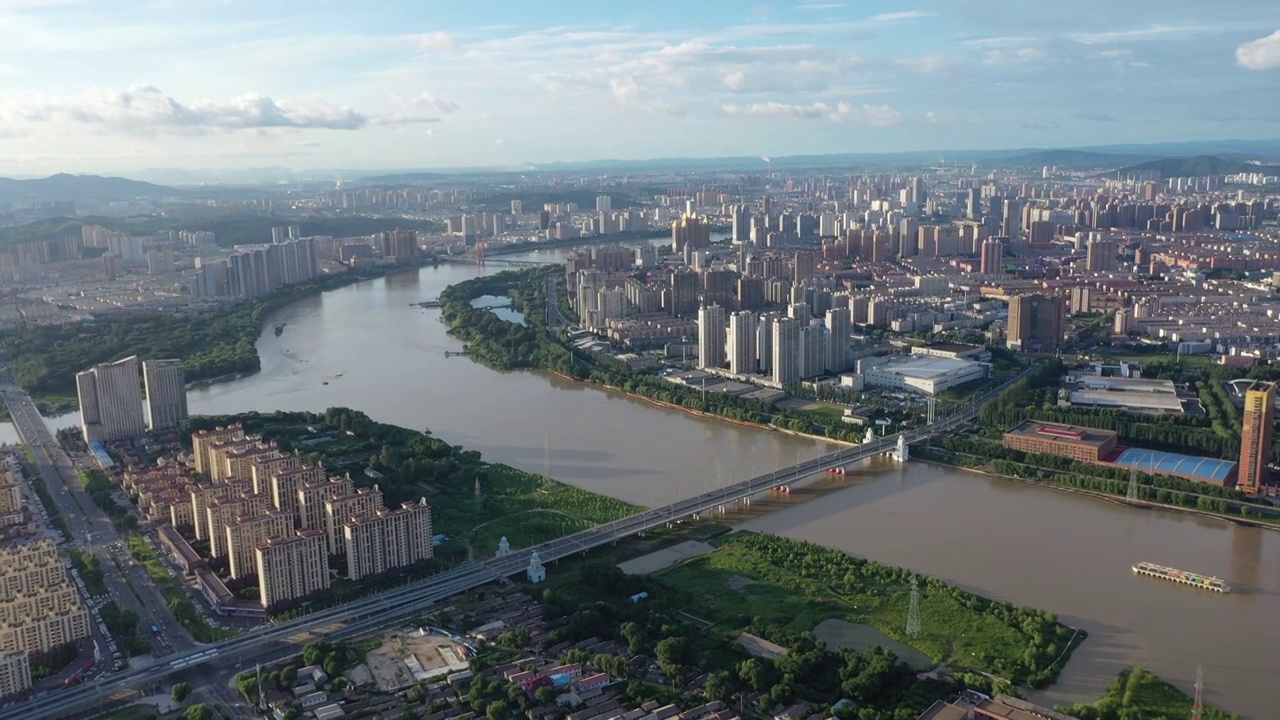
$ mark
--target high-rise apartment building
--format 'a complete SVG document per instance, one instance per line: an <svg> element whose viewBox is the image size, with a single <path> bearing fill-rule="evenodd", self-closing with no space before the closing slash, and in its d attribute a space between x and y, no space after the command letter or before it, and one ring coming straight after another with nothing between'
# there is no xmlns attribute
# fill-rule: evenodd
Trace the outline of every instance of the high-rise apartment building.
<svg viewBox="0 0 1280 720"><path fill-rule="evenodd" d="M1012 349L1030 352L1051 353L1056 352L1062 343L1065 325L1066 305L1059 296L1021 295L1011 298L1009 305L1007 346Z"/></svg>
<svg viewBox="0 0 1280 720"><path fill-rule="evenodd" d="M330 554L341 554L346 550L343 538L343 524L351 517L371 515L383 508L383 494L376 485L372 488L360 488L347 495L327 498L324 503L325 507L326 528Z"/></svg>
<svg viewBox="0 0 1280 720"><path fill-rule="evenodd" d="M710 245L710 223L694 214L686 214L672 224L672 251L678 254L683 254L687 248L692 249L704 248Z"/></svg>
<svg viewBox="0 0 1280 720"><path fill-rule="evenodd" d="M270 498L265 494L244 493L223 498L208 498L205 506L206 532L210 546L210 556L216 558L227 557L230 551L228 546L226 528L240 519L259 516L270 510Z"/></svg>
<svg viewBox="0 0 1280 720"><path fill-rule="evenodd" d="M791 317L779 317L774 320L772 327L772 356L771 369L773 382L784 388L800 380L800 366L799 349L801 322Z"/></svg>
<svg viewBox="0 0 1280 720"><path fill-rule="evenodd" d="M670 275L670 281L668 310L671 315L678 317L693 314L698 308L699 284L699 277L697 273L686 270L677 271L673 270Z"/></svg>
<svg viewBox="0 0 1280 720"><path fill-rule="evenodd" d="M251 460L249 464L249 478L253 483L253 493L271 494L271 480L273 476L302 468L303 460L298 454L281 452L261 455ZM272 500L274 505L274 496Z"/></svg>
<svg viewBox="0 0 1280 720"><path fill-rule="evenodd" d="M302 529L294 535L270 538L255 549L255 564L258 569L259 599L265 608L271 609L283 603L301 599L328 589L330 585L326 537L323 531L316 529Z"/></svg>
<svg viewBox="0 0 1280 720"><path fill-rule="evenodd" d="M269 479L267 491L273 506L292 515L298 515L299 501L298 489L323 482L326 478L326 471L322 464L304 466L275 473Z"/></svg>
<svg viewBox="0 0 1280 720"><path fill-rule="evenodd" d="M747 206L739 204L732 207L731 212L731 239L733 243L737 244L748 243L751 239L751 215Z"/></svg>
<svg viewBox="0 0 1280 720"><path fill-rule="evenodd" d="M1118 251L1116 240L1109 238L1091 238L1087 243L1086 269L1090 272L1103 272L1114 271L1118 269L1117 255Z"/></svg>
<svg viewBox="0 0 1280 720"><path fill-rule="evenodd" d="M801 379L822 376L827 358L828 348L828 339L826 327L822 325L808 322L801 324L799 331L798 354L799 374Z"/></svg>
<svg viewBox="0 0 1280 720"><path fill-rule="evenodd" d="M22 693L30 689L32 685L32 679L28 652L15 650L0 654L0 698L5 698Z"/></svg>
<svg viewBox="0 0 1280 720"><path fill-rule="evenodd" d="M382 575L393 570L429 560L433 555L431 510L424 497L419 503L405 502L399 510L380 509L375 513L349 519L343 525L344 543L348 566L348 578L354 583L366 577Z"/></svg>
<svg viewBox="0 0 1280 720"><path fill-rule="evenodd" d="M173 359L147 360L142 363L143 378L146 396L147 428L152 431L185 426L189 419L187 397L185 385L185 372L181 361Z"/></svg>
<svg viewBox="0 0 1280 720"><path fill-rule="evenodd" d="M215 443L244 440L245 436L242 425L239 423L230 426L201 430L192 434L193 455L195 468L199 473L209 474L211 465L211 450Z"/></svg>
<svg viewBox="0 0 1280 720"><path fill-rule="evenodd" d="M825 319L825 325L827 333L827 353L825 365L826 371L830 373L839 373L848 370L852 364L852 356L851 343L852 327L851 314L846 304L842 307L834 307L826 312Z"/></svg>
<svg viewBox="0 0 1280 720"><path fill-rule="evenodd" d="M740 311L732 314L729 319L727 346L728 363L730 372L736 374L749 374L757 372L757 331L755 314L750 311Z"/></svg>
<svg viewBox="0 0 1280 720"><path fill-rule="evenodd" d="M143 435L146 427L139 374L140 370L138 358L134 356L111 363L103 363L76 375L76 383L82 421L82 432L86 443L137 439Z"/></svg>
<svg viewBox="0 0 1280 720"><path fill-rule="evenodd" d="M1272 383L1255 383L1246 393L1242 415L1242 440L1236 488L1248 494L1257 495L1269 482L1269 463L1271 453L1276 385Z"/></svg>
<svg viewBox="0 0 1280 720"><path fill-rule="evenodd" d="M793 262L793 276L792 281L794 285L799 285L806 281L813 279L815 271L815 257L813 253L806 251L800 251L795 254Z"/></svg>
<svg viewBox="0 0 1280 720"><path fill-rule="evenodd" d="M981 243L980 272L984 274L999 274L1002 270L1005 245L1000 239L988 238Z"/></svg>
<svg viewBox="0 0 1280 720"><path fill-rule="evenodd" d="M409 230L398 230L383 231L378 237L379 241L378 246L380 254L385 258L397 262L406 262L414 259L420 254L416 232Z"/></svg>
<svg viewBox="0 0 1280 720"><path fill-rule="evenodd" d="M345 496L354 492L354 483L349 475L336 477L297 488L297 514L302 529L316 529L327 532L325 502L328 498Z"/></svg>
<svg viewBox="0 0 1280 720"><path fill-rule="evenodd" d="M717 305L711 305L700 308L698 312L698 367L703 368L717 368L723 365L725 358L725 309Z"/></svg>
<svg viewBox="0 0 1280 720"><path fill-rule="evenodd" d="M233 522L227 524L225 530L231 577L235 579L242 579L257 573L256 558L256 549L270 538L289 536L293 531L293 515L269 508L264 514L253 517L242 517Z"/></svg>

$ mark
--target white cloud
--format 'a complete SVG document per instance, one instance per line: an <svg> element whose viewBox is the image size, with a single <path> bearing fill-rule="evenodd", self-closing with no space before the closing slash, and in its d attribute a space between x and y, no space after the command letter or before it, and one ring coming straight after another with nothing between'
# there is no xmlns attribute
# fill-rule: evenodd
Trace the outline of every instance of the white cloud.
<svg viewBox="0 0 1280 720"><path fill-rule="evenodd" d="M151 85L138 85L125 90L94 90L77 97L52 98L48 97L0 98L0 124L33 124L54 123L91 126L128 133L166 133L187 134L220 131L255 130L269 128L356 130L372 125L399 125L439 121L437 117L409 111L411 104L405 104L406 112L383 116L360 113L349 107L315 99L296 101L277 101L265 95L247 93L226 101L201 100L185 104Z"/></svg>
<svg viewBox="0 0 1280 720"><path fill-rule="evenodd" d="M1238 46L1235 53L1238 64L1245 68L1253 70L1267 70L1280 68L1280 29L1268 36L1247 42Z"/></svg>
<svg viewBox="0 0 1280 720"><path fill-rule="evenodd" d="M889 126L901 124L903 115L888 105L858 105L842 102L832 105L821 101L806 105L792 104L774 101L746 105L724 104L720 108L725 115L752 117L803 119L808 120L825 118L835 122L849 122L877 126Z"/></svg>
<svg viewBox="0 0 1280 720"><path fill-rule="evenodd" d="M729 74L723 78L722 84L725 89L732 91L739 91L743 89L746 83L746 76L744 72L740 70Z"/></svg>
<svg viewBox="0 0 1280 720"><path fill-rule="evenodd" d="M626 78L614 78L610 80L610 86L615 102L621 106L638 108L645 111L669 114L680 114L680 108L674 104L650 99L648 90L631 77Z"/></svg>
<svg viewBox="0 0 1280 720"><path fill-rule="evenodd" d="M796 6L796 10L828 10L841 8L845 6L845 3L833 2L829 3L815 2L811 2Z"/></svg>
<svg viewBox="0 0 1280 720"><path fill-rule="evenodd" d="M876 14L865 22L872 24L887 24L928 17L931 13L915 10Z"/></svg>
<svg viewBox="0 0 1280 720"><path fill-rule="evenodd" d="M1149 27L1122 31L1111 31L1091 33L1078 33L1068 36L1080 44L1104 44L1127 41L1146 40L1156 40L1172 36L1182 36L1193 35L1205 32L1209 28L1202 25L1166 25L1156 24Z"/></svg>
<svg viewBox="0 0 1280 720"><path fill-rule="evenodd" d="M1033 47L1023 47L1015 50L997 49L986 50L983 54L983 64L991 66L1004 65L1016 65L1030 62L1044 58L1046 54L1043 50Z"/></svg>
<svg viewBox="0 0 1280 720"><path fill-rule="evenodd" d="M922 74L933 74L946 71L954 67L955 63L954 59L944 54L936 53L925 56L897 61L897 66L911 72Z"/></svg>
<svg viewBox="0 0 1280 720"><path fill-rule="evenodd" d="M443 53L454 53L458 51L458 47L453 38L448 33L438 31L423 35L418 44L422 50L430 52Z"/></svg>
<svg viewBox="0 0 1280 720"><path fill-rule="evenodd" d="M426 110L443 115L455 112L461 108L456 102L435 96L426 91L408 100L393 95L392 98L399 108L406 111L417 111Z"/></svg>

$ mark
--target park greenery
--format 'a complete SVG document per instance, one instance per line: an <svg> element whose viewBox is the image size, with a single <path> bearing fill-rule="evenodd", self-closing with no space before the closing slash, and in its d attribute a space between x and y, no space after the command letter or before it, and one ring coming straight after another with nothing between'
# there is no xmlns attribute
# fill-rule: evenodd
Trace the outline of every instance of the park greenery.
<svg viewBox="0 0 1280 720"><path fill-rule="evenodd" d="M1136 668L1122 673L1110 683L1103 697L1092 703L1057 708L1081 720L1178 720L1192 716L1193 699L1143 668ZM1200 716L1206 720L1239 720L1239 716L1210 707L1204 707Z"/></svg>
<svg viewBox="0 0 1280 720"><path fill-rule="evenodd" d="M120 649L130 657L145 655L151 652L151 646L149 641L138 634L139 617L134 611L121 609L114 600L106 603L100 608L99 613L101 618L111 635L116 641Z"/></svg>
<svg viewBox="0 0 1280 720"><path fill-rule="evenodd" d="M693 558L661 574L663 581L688 593L691 604L718 622L787 646L789 638L811 631L824 620L837 619L874 628L884 635L919 650L936 662L992 674L1014 684L1041 688L1052 682L1083 634L1059 623L1052 614L986 599L938 581L813 544L769 535L736 534L710 554ZM912 584L919 587L921 634L911 638L906 632Z"/></svg>
<svg viewBox="0 0 1280 720"><path fill-rule="evenodd" d="M87 550L76 548L71 548L66 551L73 566L85 584L88 593L92 596L104 595L107 591L100 559Z"/></svg>
<svg viewBox="0 0 1280 720"><path fill-rule="evenodd" d="M29 478L29 485L34 491L50 522L54 529L62 533L63 537L70 538L71 532L66 520L61 514L59 506L55 503L43 476L34 469L35 465L30 456L31 450L26 447L23 467L24 477Z"/></svg>
<svg viewBox="0 0 1280 720"><path fill-rule="evenodd" d="M437 557L447 562L491 555L504 535L513 548L529 547L636 512L633 506L501 464L485 462L478 452L453 445L429 433L376 422L360 411L334 407L322 413L295 412L251 413L230 417L201 417L192 420L193 430L241 421L247 433L259 433L286 450L297 450L308 463L322 462L332 475L349 474L357 486L378 486L388 507L426 497L432 509L434 531L449 538L437 550Z"/></svg>
<svg viewBox="0 0 1280 720"><path fill-rule="evenodd" d="M281 289L263 298L206 311L174 313L163 312L105 317L79 323L56 325L26 325L0 332L0 356L10 361L14 377L22 388L46 404L56 399L58 406L74 405L75 374L97 364L136 355L143 359L181 358L188 382L208 381L228 376L257 372L261 367L255 344L269 313L306 296L384 274L386 266L376 266L333 275L326 275Z"/></svg>
<svg viewBox="0 0 1280 720"><path fill-rule="evenodd" d="M684 410L850 442L861 442L866 430L844 422L840 413L781 409L769 403L721 393L702 393L696 388L672 383L653 373L633 370L624 362L606 354L585 351L570 344L565 337L547 329L545 315L548 279L557 290L562 313L566 313L559 267L500 272L451 285L441 293L442 315L452 335L465 343L468 357L499 370L545 369L579 380L592 382ZM485 296L503 296L511 298L513 308L524 315L524 325L503 319L487 309L472 306L472 301Z"/></svg>
<svg viewBox="0 0 1280 720"><path fill-rule="evenodd" d="M61 671L73 662L78 657L78 649L74 643L66 643L45 653L33 654L30 658L32 680L38 680L52 676Z"/></svg>

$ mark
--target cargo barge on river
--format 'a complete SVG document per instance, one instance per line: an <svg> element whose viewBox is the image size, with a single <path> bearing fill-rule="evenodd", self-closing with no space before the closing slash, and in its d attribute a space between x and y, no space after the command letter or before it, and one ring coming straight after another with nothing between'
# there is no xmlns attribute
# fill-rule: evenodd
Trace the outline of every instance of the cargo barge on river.
<svg viewBox="0 0 1280 720"><path fill-rule="evenodd" d="M1147 562L1140 562L1132 566L1132 570L1136 574L1179 583L1193 587L1220 593L1230 593L1230 587L1224 582L1218 578L1180 570Z"/></svg>

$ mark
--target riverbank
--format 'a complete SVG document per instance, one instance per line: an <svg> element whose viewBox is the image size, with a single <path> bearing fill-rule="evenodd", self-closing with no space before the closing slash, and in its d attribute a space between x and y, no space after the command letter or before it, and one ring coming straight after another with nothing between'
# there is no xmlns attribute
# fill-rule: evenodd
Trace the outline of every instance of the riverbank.
<svg viewBox="0 0 1280 720"><path fill-rule="evenodd" d="M1056 490L1082 496L1091 497L1124 507L1163 511L1210 518L1241 526L1280 531L1280 525L1243 518L1236 516L1200 509L1143 500L1128 500L1127 498L1091 489L1067 486L970 466L949 462L936 455L930 456L927 451L915 451L910 459L914 461L980 475L986 477Z"/></svg>
<svg viewBox="0 0 1280 720"><path fill-rule="evenodd" d="M468 357L499 370L530 369L546 370L571 379L595 383L662 406L751 426L791 431L801 436L822 440L855 444L862 440L861 429L850 426L836 415L782 409L771 404L720 393L705 393L667 381L655 374L631 369L625 362L605 353L589 352L575 347L555 329L546 327L545 318L549 286L560 294L562 285L558 271L539 268L520 271L508 271L451 285L440 294L441 316L453 336L467 344ZM508 322L483 309L472 307L473 300L485 296L508 297L527 322L520 324ZM562 304L563 294L550 300Z"/></svg>
<svg viewBox="0 0 1280 720"><path fill-rule="evenodd" d="M0 356L9 362L14 379L35 401L44 415L57 415L77 408L74 375L96 364L134 355L144 359L181 358L191 388L243 378L260 370L262 364L255 344L270 314L298 300L404 270L415 269L421 265L398 264L373 266L320 277L281 289L261 298L187 315L157 313L102 317L90 322L62 325L22 327L0 332ZM422 264L434 263L434 258L423 258Z"/></svg>

